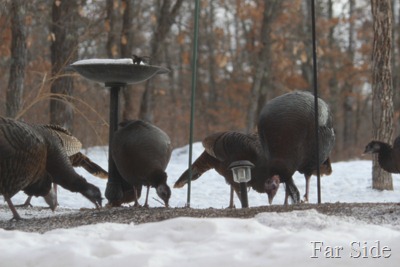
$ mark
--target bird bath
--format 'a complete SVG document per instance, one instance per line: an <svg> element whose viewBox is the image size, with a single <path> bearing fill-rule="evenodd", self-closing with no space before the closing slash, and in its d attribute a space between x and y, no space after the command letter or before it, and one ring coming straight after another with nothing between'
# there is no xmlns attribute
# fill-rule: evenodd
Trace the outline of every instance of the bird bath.
<svg viewBox="0 0 400 267"><path fill-rule="evenodd" d="M164 74L169 72L169 70L163 67L150 65L133 64L132 59L89 59L87 60L80 60L68 66L66 70L72 70L77 72L81 75L86 78L103 84L110 89L109 142L109 162L108 167L109 177L105 193L106 198L107 198L111 204L114 200L119 200L122 196L121 177L118 172L111 156L110 146L114 133L118 127L119 101L119 93L120 89L128 84L133 84L143 82L158 74Z"/></svg>

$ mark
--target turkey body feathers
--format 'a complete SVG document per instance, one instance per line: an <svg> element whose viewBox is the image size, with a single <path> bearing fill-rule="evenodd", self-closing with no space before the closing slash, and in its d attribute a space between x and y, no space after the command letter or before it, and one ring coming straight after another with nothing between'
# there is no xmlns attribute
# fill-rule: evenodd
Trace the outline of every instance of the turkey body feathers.
<svg viewBox="0 0 400 267"><path fill-rule="evenodd" d="M5 118L0 118L0 189L0 193L6 198L10 198L22 189L46 177L47 175L45 170L47 154L47 148L43 136L35 134L35 132L29 125Z"/></svg>
<svg viewBox="0 0 400 267"><path fill-rule="evenodd" d="M258 125L258 130L262 146L270 168L270 176L275 175L279 175L282 182L286 183L287 193L291 193L292 199L295 203L299 201L298 191L291 176L297 171L307 176L311 175L319 165L326 161L334 145L335 139L333 128L332 118L329 107L323 100L318 99L319 118L318 119L319 143L319 151L315 151L316 143L315 135L314 110L314 97L311 93L305 92L291 92L275 98L269 101L263 108L260 114ZM319 161L317 164L317 155L319 155Z"/></svg>
<svg viewBox="0 0 400 267"><path fill-rule="evenodd" d="M5 198L9 206L13 213L15 220L20 218L11 201L11 197L21 190L26 190L29 194L36 195L42 195L47 192L49 181L56 183L73 192L79 192L90 200L97 206L101 206L101 195L100 190L75 172L73 168L61 141L50 127L39 125L33 125L7 118L0 118L0 192Z"/></svg>
<svg viewBox="0 0 400 267"><path fill-rule="evenodd" d="M160 198L163 199L167 207L170 196L170 190L166 182L167 178L165 171L170 159L172 151L171 141L166 133L157 127L149 123L139 120L133 120L119 124L121 127L115 133L111 145L111 152L118 171L124 180L137 189L143 185L150 187L155 187Z"/></svg>
<svg viewBox="0 0 400 267"><path fill-rule="evenodd" d="M204 138L202 143L205 149L201 155L192 163L192 180L196 180L205 172L211 169L215 169L220 175L224 177L226 182L233 188L240 200L240 189L239 184L234 182L232 172L228 167L232 162L242 160L247 160L251 162L255 165L251 172L252 177L250 181L247 185L260 193L265 193L264 182L267 177L267 166L257 134L244 134L239 132L229 131L212 134ZM189 170L185 170L175 183L174 188L182 188L187 182L189 178ZM232 204L232 199L230 202L230 207Z"/></svg>
<svg viewBox="0 0 400 267"><path fill-rule="evenodd" d="M227 161L248 160L252 162L257 161L259 155L258 151L260 147L257 143L258 139L257 135L253 134L249 134L249 135L231 131L221 132L210 135L205 138L202 143L207 153L221 161Z"/></svg>
<svg viewBox="0 0 400 267"><path fill-rule="evenodd" d="M400 136L395 139L393 146L387 143L379 141L374 140L367 144L365 148L364 154L368 154L377 153L378 155L378 162L381 168L386 171L392 173L400 173Z"/></svg>
<svg viewBox="0 0 400 267"><path fill-rule="evenodd" d="M80 152L74 154L76 152L76 148L81 146L79 140L72 136L66 135L56 135L60 138L64 148L67 154L67 155L72 154L69 159L73 167L82 167L88 172L97 177L104 179L108 178L108 172L92 161L85 155ZM18 206L32 206L30 204L32 196L37 196L35 197L43 196L45 201L53 211L58 206L57 195L57 188L55 184L51 189L52 177L49 176L45 179L43 179L32 185L31 185L24 189L24 193L28 195L28 197L24 204ZM52 127L52 130L58 131L57 128L64 129L60 127ZM68 145L66 149L64 145Z"/></svg>

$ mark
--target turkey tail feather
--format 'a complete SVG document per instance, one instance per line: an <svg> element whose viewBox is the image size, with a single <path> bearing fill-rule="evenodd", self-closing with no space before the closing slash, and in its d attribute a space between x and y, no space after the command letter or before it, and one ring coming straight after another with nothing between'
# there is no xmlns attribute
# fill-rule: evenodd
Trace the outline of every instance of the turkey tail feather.
<svg viewBox="0 0 400 267"><path fill-rule="evenodd" d="M215 167L218 162L219 161L210 155L205 151L195 160L195 161L192 165L192 181L197 179L205 172ZM189 178L189 169L188 169L184 171L184 172L174 184L174 188L180 188L182 187L188 182Z"/></svg>
<svg viewBox="0 0 400 267"><path fill-rule="evenodd" d="M108 178L108 172L98 165L90 160L89 158L80 152L77 153L69 157L73 166L76 167L81 167L93 175L99 178L106 179Z"/></svg>

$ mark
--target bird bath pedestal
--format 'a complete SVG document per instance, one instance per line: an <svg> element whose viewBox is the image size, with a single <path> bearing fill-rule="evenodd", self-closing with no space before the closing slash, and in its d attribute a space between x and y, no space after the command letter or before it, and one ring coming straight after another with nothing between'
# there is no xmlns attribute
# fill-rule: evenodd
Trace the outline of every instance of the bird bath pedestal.
<svg viewBox="0 0 400 267"><path fill-rule="evenodd" d="M110 88L110 102L109 125L109 161L108 167L109 177L105 193L106 197L110 203L117 200L121 199L123 195L121 183L121 179L111 155L111 146L110 146L114 133L118 127L119 103L119 90L128 84L133 84L143 82L158 74L164 74L169 72L169 70L163 67L157 66L133 64L131 59L122 59L118 60L108 59L93 59L91 60L83 60L75 62L68 67L68 70L72 70L77 72L85 78L104 84L106 88Z"/></svg>

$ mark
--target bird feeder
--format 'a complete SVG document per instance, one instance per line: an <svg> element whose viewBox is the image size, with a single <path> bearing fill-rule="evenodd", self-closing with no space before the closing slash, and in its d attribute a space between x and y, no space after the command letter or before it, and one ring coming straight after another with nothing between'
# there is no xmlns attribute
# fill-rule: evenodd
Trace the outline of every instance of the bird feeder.
<svg viewBox="0 0 400 267"><path fill-rule="evenodd" d="M235 182L240 184L240 188L241 200L242 208L247 208L248 206L247 184L251 179L251 169L254 168L254 164L249 161L245 160L240 160L242 161L235 161L230 164L228 168L232 171L233 175L233 178Z"/></svg>

